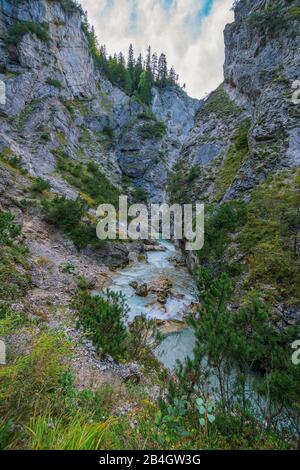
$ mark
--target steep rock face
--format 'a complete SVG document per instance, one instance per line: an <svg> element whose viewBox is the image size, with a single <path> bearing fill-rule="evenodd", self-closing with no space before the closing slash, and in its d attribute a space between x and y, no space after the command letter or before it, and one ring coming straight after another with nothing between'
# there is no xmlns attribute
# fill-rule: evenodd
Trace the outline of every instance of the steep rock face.
<svg viewBox="0 0 300 470"><path fill-rule="evenodd" d="M299 1L255 2L240 1L236 11L236 22L232 25L228 25L225 30L226 58L224 68L225 82L239 93L247 97L253 107L253 119L250 138L251 150L261 154L270 142L277 143L277 152L280 156L279 166L300 166L299 129L299 110L291 101L293 83L299 79L300 67L299 5Z"/></svg>
<svg viewBox="0 0 300 470"><path fill-rule="evenodd" d="M186 138L194 124L195 114L198 111L200 104L199 100L190 98L185 92L177 87L167 87L161 90L153 88L152 107L153 113L165 122L168 126L169 135L174 139L174 142L183 142Z"/></svg>
<svg viewBox="0 0 300 470"><path fill-rule="evenodd" d="M231 100L227 92L228 87L223 84L214 92L210 96L207 100L203 102L196 116L195 124L183 146L180 158L175 164L170 178L169 189L171 195L171 199L183 201L186 203L190 203L198 199L205 202L211 202L220 196L223 184L220 180L220 170L226 159L233 138L238 128L240 122L245 122L249 115L249 104L244 99L241 107Z"/></svg>
<svg viewBox="0 0 300 470"><path fill-rule="evenodd" d="M123 173L133 179L136 186L144 189L153 202L160 202L165 199L167 175L173 165L179 157L182 144L194 123L194 117L200 102L191 98L183 91L174 86L169 86L161 90L153 87L151 108L152 115L144 112L134 116L122 130L118 144L119 163Z"/></svg>
<svg viewBox="0 0 300 470"><path fill-rule="evenodd" d="M260 0L254 1L240 0L235 7L235 22L225 27L225 46L226 56L224 68L224 84L206 99L197 115L195 125L183 148L181 160L175 168L181 187L183 178L190 183L181 196L179 187L177 197L197 199L212 201L238 197L252 189L255 185L265 180L271 173L284 168L300 167L300 136L299 105L292 102L295 84L300 75L299 1L274 1ZM240 132L239 128L242 122L246 125L249 118L248 147L244 154L234 158L234 139ZM190 181L188 172L192 165L198 165L198 169Z"/></svg>
<svg viewBox="0 0 300 470"><path fill-rule="evenodd" d="M82 14L79 8L64 9L58 0L27 0L21 1L1 0L0 34L0 80L5 81L7 102L1 109L0 139L1 148L21 158L23 166L34 176L40 176L49 180L55 191L73 198L79 193L67 183L57 171L57 154L79 161L94 160L115 184L121 184L122 171L131 178L130 185L143 186L141 175L145 176L145 188L150 196L159 200L163 197L167 169L179 153L179 142L193 125L193 113L198 101L190 99L184 92L171 90L163 92L154 89L153 111L166 121L167 131L165 136L155 135L143 140L140 135L131 134L130 129L134 129L133 121L140 125L139 115L145 112L144 106L115 87L96 69L89 51L86 36L82 26ZM12 27L21 22L31 22L41 27L46 31L48 38L44 38L37 34L25 34L15 40L6 42ZM177 107L171 116L167 115L168 102L164 103L163 97L177 95ZM164 161L158 160L158 153L166 150L171 152ZM131 154L127 144L133 140L135 154Z"/></svg>
<svg viewBox="0 0 300 470"><path fill-rule="evenodd" d="M56 78L66 87L66 96L80 96L89 97L95 93L94 67L87 48L86 38L81 27L81 15L78 8L66 13L57 1L12 1L2 0L2 30L5 34L9 28L17 21L33 21L40 24L47 23L52 42L47 43L47 47L29 35L25 36L18 46L12 44L8 47L12 57L17 58L20 66L33 72L41 71L40 82L43 82L43 73L55 70L57 74ZM16 96L14 101L10 103L12 108L17 111L22 103L18 103ZM32 92L39 88L35 81L30 79ZM45 89L44 92L49 94L49 90Z"/></svg>
<svg viewBox="0 0 300 470"><path fill-rule="evenodd" d="M59 150L66 157L77 160L83 156L86 160L93 159L99 163L104 170L114 162L112 153L107 149L105 138L101 133L110 121L110 111L114 104L106 99L106 92L102 90L108 87L95 70L92 59L89 54L86 37L81 27L82 18L78 8L66 13L61 7L58 1L2 1L1 72L0 78L6 83L6 105L2 107L0 138L2 148L21 158L23 166L34 176L40 176L49 180L54 190L69 197L76 197L77 192L66 183L56 171L57 162L55 156ZM47 24L50 40L45 42L35 34L27 34L14 43L6 45L5 40L12 26L25 21L30 21L36 24ZM112 93L111 100L122 102L123 97ZM120 171L115 163L114 172Z"/></svg>

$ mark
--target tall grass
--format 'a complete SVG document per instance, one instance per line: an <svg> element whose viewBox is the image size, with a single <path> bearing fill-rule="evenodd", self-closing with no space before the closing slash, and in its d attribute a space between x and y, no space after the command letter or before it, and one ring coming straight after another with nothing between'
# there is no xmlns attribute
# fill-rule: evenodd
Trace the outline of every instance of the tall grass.
<svg viewBox="0 0 300 470"><path fill-rule="evenodd" d="M99 423L87 422L86 418L78 413L68 424L64 423L63 417L52 421L50 416L39 416L32 419L27 429L31 436L29 448L33 450L99 450L104 448L108 448L111 443L110 427L117 422L115 418L109 417L106 421Z"/></svg>

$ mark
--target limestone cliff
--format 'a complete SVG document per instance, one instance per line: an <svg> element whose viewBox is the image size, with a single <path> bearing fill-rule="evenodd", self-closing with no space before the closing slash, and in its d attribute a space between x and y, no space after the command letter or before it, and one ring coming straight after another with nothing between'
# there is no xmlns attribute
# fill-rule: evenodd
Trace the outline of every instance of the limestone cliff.
<svg viewBox="0 0 300 470"><path fill-rule="evenodd" d="M300 157L300 115L299 100L292 100L300 75L300 3L296 0L283 1L241 0L235 4L235 21L225 28L225 46L224 82L202 104L196 118L196 123L183 147L180 159L175 165L169 179L170 198L174 201L189 202L197 200L207 203L208 214L206 244L202 254L188 254L188 261L191 266L201 264L234 273L239 300L244 299L253 287L262 293L285 319L292 322L299 321L299 308L282 308L281 302L299 305L299 300L296 276L299 263L299 200L298 196ZM240 200L243 205L243 216L230 227L225 222L234 219L233 200ZM213 240L212 230L219 232L221 241Z"/></svg>
<svg viewBox="0 0 300 470"><path fill-rule="evenodd" d="M300 167L300 140L299 105L292 104L293 84L299 79L300 71L299 1L254 1L240 0L235 7L235 22L225 27L225 48L224 83L206 99L197 115L196 124L184 146L181 161L177 167L179 172L187 173L192 165L199 165L197 174L196 168L186 197L193 195L203 200L220 200L239 196L267 178L271 173L284 168ZM234 138L239 132L239 128L243 122L247 133L248 148L244 155L235 157L230 151Z"/></svg>
<svg viewBox="0 0 300 470"><path fill-rule="evenodd" d="M57 171L57 155L77 161L94 160L113 183L121 185L122 173L129 178L129 185L144 188L152 198L159 200L163 198L167 171L178 155L182 141L193 124L198 101L190 98L175 86L162 91L153 88L153 124L162 118L166 127L165 131L153 133L150 122L148 133L145 113L151 111L136 100L112 85L95 66L89 52L86 34L82 26L82 12L80 8L67 7L55 0L28 1L1 0L0 39L0 79L6 83L7 104L1 107L0 140L0 152L4 149L21 158L22 164L32 176L40 176L50 181L54 191L75 198L78 192ZM31 28L39 27L38 31L26 34L18 33L17 27L29 24ZM14 32L18 37L9 38Z"/></svg>

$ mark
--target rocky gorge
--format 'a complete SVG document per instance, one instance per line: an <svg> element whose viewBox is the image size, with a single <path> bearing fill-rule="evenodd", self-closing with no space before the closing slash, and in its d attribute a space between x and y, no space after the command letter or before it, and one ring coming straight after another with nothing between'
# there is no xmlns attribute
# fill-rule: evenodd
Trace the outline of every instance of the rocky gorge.
<svg viewBox="0 0 300 470"><path fill-rule="evenodd" d="M226 273L232 280L233 292L228 308L233 317L255 297L263 301L268 313L267 325L286 335L289 327L300 328L299 270L300 230L299 208L300 180L300 104L293 97L300 78L300 0L239 0L234 5L235 21L225 28L224 82L204 100L193 99L178 85L169 83L163 87L153 86L149 106L112 83L95 61L84 24L84 14L77 2L66 0L0 0L0 81L5 84L5 104L0 104L0 215L0 242L3 253L0 268L0 337L5 339L10 365L22 368L22 358L34 359L35 346L51 357L64 334L71 344L72 356L69 362L74 378L76 408L85 409L76 393L96 393L81 400L87 405L102 411L109 402L108 415L129 419L125 429L142 432L139 423L150 418L154 422L158 398L166 397L166 378L182 387L183 378L173 376L177 359L192 358L197 338L185 322L191 312L197 321L202 300L196 292L204 283L198 272L204 270L209 283ZM205 202L207 210L205 247L199 252L185 252L183 246L162 241L109 241L98 243L96 236L96 208L101 203L117 204L119 194L126 194L131 202L178 203ZM127 301L126 320L136 335L126 339L125 344L136 355L106 354L100 346L102 334L113 340L115 328L125 337L122 325L112 316L118 309L107 312L109 323L95 334L87 306L96 312L98 304L105 310L106 287L115 295L121 292ZM182 437L174 424L171 432L162 421L159 433L147 437L153 446L180 443ZM57 396L69 396L69 372L58 380ZM148 349L150 332L167 334L165 341L155 343L156 357ZM109 435L105 448L144 445L133 441L111 443ZM259 371L269 370L268 360L259 358L256 365ZM291 446L292 438L286 444L274 437L274 447ZM194 388L196 374L189 371L188 378ZM101 407L96 399L99 387L102 391ZM210 448L207 435L200 444ZM26 419L32 419L33 410L26 411ZM143 324L143 315L151 320L149 325ZM136 337L145 342L137 346ZM49 383L49 397L54 386ZM249 446L259 445L254 439ZM115 307L115 298L108 298Z"/></svg>

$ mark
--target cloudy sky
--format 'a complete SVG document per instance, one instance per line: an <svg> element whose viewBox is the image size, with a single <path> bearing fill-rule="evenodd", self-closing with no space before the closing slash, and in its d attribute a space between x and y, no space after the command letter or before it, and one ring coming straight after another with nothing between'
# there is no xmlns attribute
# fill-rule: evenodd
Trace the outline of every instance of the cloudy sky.
<svg viewBox="0 0 300 470"><path fill-rule="evenodd" d="M211 91L222 81L224 56L223 31L225 24L233 20L233 14L231 8L234 0L81 0L82 5L88 12L90 22L94 25L100 44L106 44L109 53L122 52L127 56L128 47L131 42L134 47L136 56L140 52L144 53L149 44L159 53L163 52L167 54L169 66L174 65L180 76L181 84L186 83L188 92L191 96L201 98Z"/></svg>

